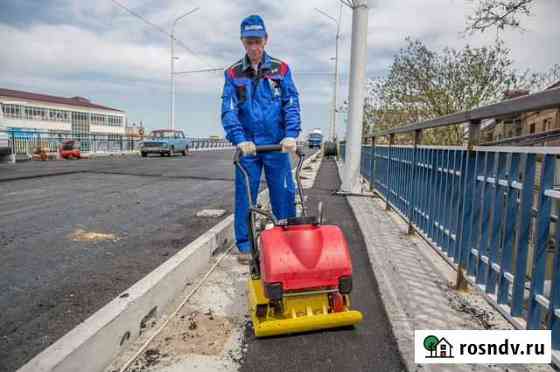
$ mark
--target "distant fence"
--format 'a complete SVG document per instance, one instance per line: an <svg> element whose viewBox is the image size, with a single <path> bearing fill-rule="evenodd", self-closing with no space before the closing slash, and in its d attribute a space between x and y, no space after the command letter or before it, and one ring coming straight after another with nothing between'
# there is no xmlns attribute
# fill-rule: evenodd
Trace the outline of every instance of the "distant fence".
<svg viewBox="0 0 560 372"><path fill-rule="evenodd" d="M212 149L228 148L233 146L229 141L224 139L202 138L190 138L191 142L191 147L193 150Z"/></svg>
<svg viewBox="0 0 560 372"><path fill-rule="evenodd" d="M487 299L518 328L552 329L553 359L558 364L560 351L560 230L558 223L560 196L560 147L523 147L479 146L481 119L490 118L560 107L560 89L554 89L537 94L376 134L362 146L361 174L385 201L388 208L393 208L407 220L411 231L416 231L428 241L457 269L462 268L468 281L477 286L484 292ZM422 130L468 122L469 145L464 147L421 146ZM395 145L395 135L414 135L414 146ZM376 145L376 138L389 137L389 145ZM341 156L344 160L345 146L342 142Z"/></svg>
<svg viewBox="0 0 560 372"><path fill-rule="evenodd" d="M76 140L80 141L80 147L81 151L94 153L101 152L125 152L138 151L143 140L141 138L121 135L99 135L95 134L83 135L74 135L67 132L63 132L24 130L8 130L4 131L0 131L0 135L3 134L7 136L12 153L16 155L32 155L37 148L47 149L48 152L57 152L61 144L67 140ZM201 137L188 137L190 150L208 150L232 147L230 142L224 139L209 138ZM147 140L150 138L146 137L143 139Z"/></svg>

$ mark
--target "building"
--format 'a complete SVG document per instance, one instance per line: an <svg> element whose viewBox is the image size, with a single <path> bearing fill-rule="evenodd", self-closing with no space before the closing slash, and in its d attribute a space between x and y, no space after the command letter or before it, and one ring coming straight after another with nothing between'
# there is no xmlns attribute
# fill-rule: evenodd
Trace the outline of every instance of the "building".
<svg viewBox="0 0 560 372"><path fill-rule="evenodd" d="M489 120L482 124L481 142L486 145L535 145L556 146L560 145L560 108L556 108L535 112L529 112L497 120ZM504 95L504 99L512 99L529 94L525 89L521 91L507 91ZM560 81L546 88L549 89L560 89Z"/></svg>
<svg viewBox="0 0 560 372"><path fill-rule="evenodd" d="M81 139L108 140L116 140L125 135L126 115L124 111L94 103L87 99L79 96L68 98L0 88L0 128L16 133L45 133L49 135L56 135Z"/></svg>

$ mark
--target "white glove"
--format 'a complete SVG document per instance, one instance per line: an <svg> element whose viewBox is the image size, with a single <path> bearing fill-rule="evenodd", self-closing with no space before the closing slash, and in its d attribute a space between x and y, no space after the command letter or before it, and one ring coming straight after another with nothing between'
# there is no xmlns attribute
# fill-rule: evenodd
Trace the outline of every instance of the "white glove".
<svg viewBox="0 0 560 372"><path fill-rule="evenodd" d="M242 155L246 156L247 155L256 155L256 147L254 143L250 141L242 141L244 142L240 142L237 146L241 151Z"/></svg>
<svg viewBox="0 0 560 372"><path fill-rule="evenodd" d="M282 151L285 152L295 152L297 149L297 143L295 138L285 137L280 143L282 146Z"/></svg>

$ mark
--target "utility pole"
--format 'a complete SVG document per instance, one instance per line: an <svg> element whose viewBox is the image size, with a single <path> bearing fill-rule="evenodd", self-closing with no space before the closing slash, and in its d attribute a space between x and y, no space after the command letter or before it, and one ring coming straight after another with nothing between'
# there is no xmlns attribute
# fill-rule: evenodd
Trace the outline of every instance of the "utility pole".
<svg viewBox="0 0 560 372"><path fill-rule="evenodd" d="M331 16L327 13L318 8L314 9L334 22L337 26L336 34L335 59L334 83L333 92L333 102L331 123L329 131L329 135L330 139L334 141L336 137L336 117L337 99L338 77L338 62L340 31L340 27L342 12L342 4L340 4L339 12L339 16L338 20Z"/></svg>
<svg viewBox="0 0 560 372"><path fill-rule="evenodd" d="M338 70L339 62L339 49L340 31L340 27L342 12L342 4L340 4L339 11L339 16L337 24L336 42L335 63L334 89L333 112L333 117L331 139L332 141L336 141L337 136L336 133L337 108L337 100L339 80L339 74Z"/></svg>
<svg viewBox="0 0 560 372"><path fill-rule="evenodd" d="M366 0L354 0L350 1L340 0L345 4L351 7L353 11L352 24L352 31L349 102L348 125L346 139L345 161L344 166L343 179L341 192L360 193L359 177L360 173L362 127L365 89L364 85L367 60L368 5Z"/></svg>

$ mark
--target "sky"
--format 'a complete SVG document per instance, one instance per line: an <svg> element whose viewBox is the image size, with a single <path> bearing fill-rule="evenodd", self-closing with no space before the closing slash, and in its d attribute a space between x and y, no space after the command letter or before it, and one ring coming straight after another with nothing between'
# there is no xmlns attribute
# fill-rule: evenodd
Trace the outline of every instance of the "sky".
<svg viewBox="0 0 560 372"><path fill-rule="evenodd" d="M141 122L149 129L164 128L169 125L170 99L170 38L158 29L171 30L174 19L195 7L200 10L178 21L174 34L188 49L176 45L176 71L227 67L242 57L244 53L239 38L239 23L246 15L259 14L264 18L269 34L267 53L290 64L300 95L303 131L319 128L328 131L332 106L336 23L313 9L318 8L338 19L341 3L336 0L211 0L116 0L158 27L148 25L125 11L110 0L0 0L0 87L68 97L83 96L94 102L126 111L129 123ZM421 40L434 50L446 47L461 48L467 44L480 46L492 43L496 35L493 31L468 37L464 33L466 18L472 11L473 3L468 0L371 0L369 13L367 77L379 77L387 74L394 56L406 43L406 36ZM502 35L518 70L544 71L560 60L560 27L558 23L560 0L538 0L534 5L534 15L523 19L525 31L506 31ZM191 136L223 135L220 119L220 108L223 83L223 71L176 75L176 126ZM338 99L339 105L347 98L351 37L352 10L343 6L341 20L342 37L339 46L340 83ZM340 113L337 117L338 136L344 136L345 115Z"/></svg>

